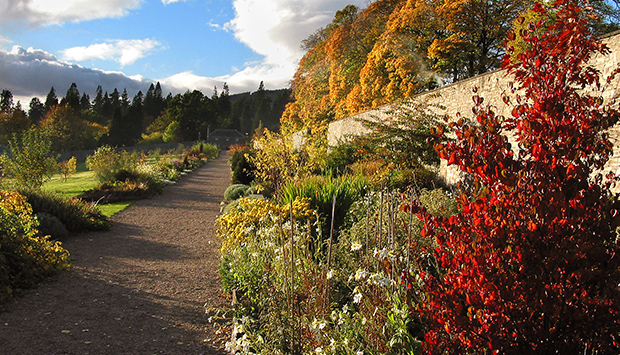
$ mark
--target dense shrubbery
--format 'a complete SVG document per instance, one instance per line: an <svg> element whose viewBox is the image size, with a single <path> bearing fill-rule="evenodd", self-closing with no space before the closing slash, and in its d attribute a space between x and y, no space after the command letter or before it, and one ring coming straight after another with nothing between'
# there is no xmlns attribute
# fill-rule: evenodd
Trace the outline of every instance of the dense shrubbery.
<svg viewBox="0 0 620 355"><path fill-rule="evenodd" d="M67 269L69 265L68 253L61 246L59 242L53 242L39 235L37 231L37 220L33 217L31 209L24 197L17 193L0 190L0 303L4 302L23 289L34 287L42 280L60 270Z"/></svg>
<svg viewBox="0 0 620 355"><path fill-rule="evenodd" d="M31 205L35 214L44 213L53 216L59 220L69 232L78 232L100 230L107 230L110 226L108 218L103 215L99 210L96 205L86 202L78 198L66 198L53 193L36 189L20 189L19 193L26 197L27 202Z"/></svg>

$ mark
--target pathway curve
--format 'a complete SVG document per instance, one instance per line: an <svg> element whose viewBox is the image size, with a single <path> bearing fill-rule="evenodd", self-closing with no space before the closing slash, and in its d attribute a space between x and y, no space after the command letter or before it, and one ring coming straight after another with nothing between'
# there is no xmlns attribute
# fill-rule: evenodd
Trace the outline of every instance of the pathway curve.
<svg viewBox="0 0 620 355"><path fill-rule="evenodd" d="M6 305L6 311L0 313L0 354L221 354L225 336L216 334L214 325L209 323L204 306L221 307L227 302L221 295L218 272L220 242L215 235L214 221L219 211L223 193L230 181L227 152L222 152L219 158L184 177L175 185L165 187L162 194L151 199L139 201L114 217L112 231L91 233L70 238L62 244L71 252L73 267L45 285Z"/></svg>

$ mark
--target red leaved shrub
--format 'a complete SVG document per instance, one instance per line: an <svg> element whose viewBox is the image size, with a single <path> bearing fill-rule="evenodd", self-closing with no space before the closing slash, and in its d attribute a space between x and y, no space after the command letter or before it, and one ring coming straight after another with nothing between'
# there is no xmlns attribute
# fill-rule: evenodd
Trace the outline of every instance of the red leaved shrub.
<svg viewBox="0 0 620 355"><path fill-rule="evenodd" d="M610 175L604 177L598 172L612 155L612 145L605 131L619 120L617 106L604 103L599 97L588 93L603 90L598 71L587 65L588 60L596 53L606 54L609 50L588 31L588 13L577 1L559 0L554 4L555 21L547 27L539 21L520 34L531 47L519 55L516 64L506 59L504 67L515 77L515 88L523 92L520 98L517 94L511 118L498 115L477 95L473 96L476 124L462 120L453 125L457 140L436 142L435 147L440 156L473 176L479 192L473 196L464 194L460 197L461 213L451 217L434 217L422 210L417 214L424 222L423 235L436 238L439 246L434 250L439 269L437 273L422 273L426 286L418 310L430 324L423 343L428 353L443 354L620 354L620 246L617 242L617 228L620 224L620 203L617 195L610 190L616 179ZM505 135L508 130L515 134L519 149L513 150ZM548 17L543 6L537 5L534 10Z"/></svg>

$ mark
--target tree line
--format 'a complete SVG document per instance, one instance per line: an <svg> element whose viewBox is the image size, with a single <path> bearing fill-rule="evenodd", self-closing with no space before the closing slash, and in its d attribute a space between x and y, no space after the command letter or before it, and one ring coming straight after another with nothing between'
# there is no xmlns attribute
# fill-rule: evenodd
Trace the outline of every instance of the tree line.
<svg viewBox="0 0 620 355"><path fill-rule="evenodd" d="M13 93L5 88L0 94L0 144L6 145L13 136L32 127L45 131L52 141L52 150L56 152L90 149L106 144L113 146L125 146L206 139L207 131L219 128L236 129L243 133L250 134L260 126L276 130L279 128L279 119L291 97L289 89L275 90L266 90L262 81L255 92L231 95L226 82L219 93L216 86L210 97L197 90L174 95L170 92L165 96L159 82L150 85L145 95L140 91L131 99L125 88L122 92L115 88L110 94L98 86L93 100L87 93L80 93L76 84L72 83L63 97L59 98L53 86L43 102L37 97L32 98L27 109L22 106L20 101L14 102Z"/></svg>

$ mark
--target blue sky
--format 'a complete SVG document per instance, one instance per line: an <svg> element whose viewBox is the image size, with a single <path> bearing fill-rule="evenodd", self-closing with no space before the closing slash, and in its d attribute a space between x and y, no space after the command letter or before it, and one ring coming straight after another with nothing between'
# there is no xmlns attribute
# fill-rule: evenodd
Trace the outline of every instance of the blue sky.
<svg viewBox="0 0 620 355"><path fill-rule="evenodd" d="M76 82L79 90L93 96L96 86L100 85L107 91L126 88L132 96L139 90L145 92L151 82L161 81L165 92L177 93L197 89L210 96L214 86L221 88L226 81L232 93L255 91L263 80L267 89L287 88L301 56L300 42L315 30L331 21L335 12L348 4L354 4L362 8L368 5L369 0L0 0L0 89L9 88L25 107L33 96L44 97L52 85L62 97L72 82Z"/></svg>

